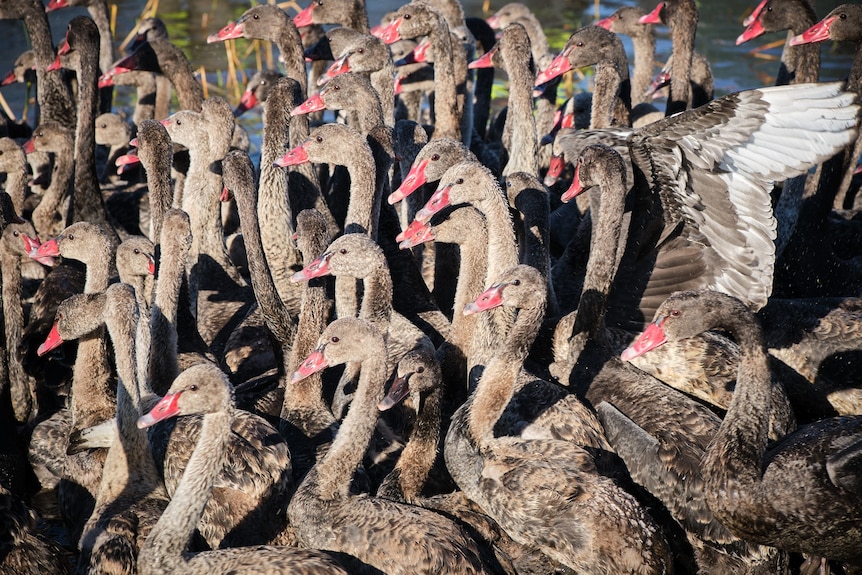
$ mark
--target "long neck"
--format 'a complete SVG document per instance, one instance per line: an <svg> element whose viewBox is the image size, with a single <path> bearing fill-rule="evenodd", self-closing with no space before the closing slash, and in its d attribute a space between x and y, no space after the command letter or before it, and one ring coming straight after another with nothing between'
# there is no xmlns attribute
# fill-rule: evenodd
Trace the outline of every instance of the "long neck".
<svg viewBox="0 0 862 575"><path fill-rule="evenodd" d="M461 141L460 115L457 105L457 95L452 41L448 27L443 19L439 18L429 37L435 49L435 59L434 63L435 77L435 98L434 103L435 125L433 138L448 138Z"/></svg>
<svg viewBox="0 0 862 575"><path fill-rule="evenodd" d="M271 39L276 43L283 58L287 75L299 82L303 99L307 96L307 75L302 45L299 34L295 26L288 16L285 14L283 23L279 28L279 32L278 37Z"/></svg>
<svg viewBox="0 0 862 575"><path fill-rule="evenodd" d="M23 154L15 162L16 165L6 172L6 183L5 190L10 196L17 212L21 213L25 196L28 190L27 180L28 178L26 161Z"/></svg>
<svg viewBox="0 0 862 575"><path fill-rule="evenodd" d="M140 560L143 565L160 564L164 566L182 564L182 555L191 538L207 504L216 479L227 462L226 450L230 433L232 415L226 411L204 415L199 440L170 502L141 549ZM177 569L163 572L181 572Z"/></svg>
<svg viewBox="0 0 862 575"><path fill-rule="evenodd" d="M390 56L381 69L370 74L370 80L372 85L378 93L381 105L383 122L386 125L394 128L395 124L394 110L395 106L394 84L392 80L395 75L395 68Z"/></svg>
<svg viewBox="0 0 862 575"><path fill-rule="evenodd" d="M37 95L40 110L41 120L53 120L59 122L68 129L73 130L75 126L75 111L71 94L68 85L64 82L61 70L46 72L46 68L52 63L55 58L54 48L46 13L41 2L34 0L29 0L24 20L36 58L36 72L38 88Z"/></svg>
<svg viewBox="0 0 862 575"><path fill-rule="evenodd" d="M100 35L99 54L99 66L102 72L109 70L115 60L113 52L113 41L107 7L107 2L103 1L97 1L89 4L87 7L88 12L97 26Z"/></svg>
<svg viewBox="0 0 862 575"><path fill-rule="evenodd" d="M288 171L272 164L288 150L290 132L294 129L293 119L289 114L290 100L291 94L277 86L270 94L264 107L263 122L264 129L261 153L258 210L260 221L260 231L263 247L276 289L283 301L289 293L295 293L295 289L289 280L293 267L302 261L300 255L292 239L294 217L288 190Z"/></svg>
<svg viewBox="0 0 862 575"><path fill-rule="evenodd" d="M95 45L80 48L79 53L77 70L78 76L78 106L75 145L75 157L73 221L86 221L101 225L104 229L113 232L113 227L108 221L97 175L95 153L95 120L98 104L97 80L98 76L98 63L87 55L96 49Z"/></svg>
<svg viewBox="0 0 862 575"><path fill-rule="evenodd" d="M289 423L300 429L307 438L312 438L336 422L334 417L322 399L322 378L319 372L285 388L281 416L282 421ZM327 296L325 278L314 278L305 283L296 335L287 359L285 374L292 374L303 360L314 350L320 335L329 321L330 300ZM313 261L323 253L329 242L328 234L318 234L305 242L302 255L304 261ZM311 418L306 414L315 414Z"/></svg>
<svg viewBox="0 0 862 575"><path fill-rule="evenodd" d="M171 174L172 152L170 144L166 141L164 146L161 142L153 144L155 148L141 157L141 162L146 172L150 203L150 222L149 237L154 241L158 241L161 235L161 231L165 215L171 207L173 200L173 188L171 180Z"/></svg>
<svg viewBox="0 0 862 575"><path fill-rule="evenodd" d="M494 426L513 396L518 376L534 339L539 325L544 317L544 306L533 309L521 309L504 344L487 364L476 389L469 409L468 422L469 432L480 447L492 440Z"/></svg>
<svg viewBox="0 0 862 575"><path fill-rule="evenodd" d="M252 182L244 181L239 189L234 190L239 212L244 241L247 253L252 287L267 326L280 345L290 345L295 335L294 324L278 293L267 263L257 217L258 209ZM251 178L253 168L248 160L248 171L246 175Z"/></svg>
<svg viewBox="0 0 862 575"><path fill-rule="evenodd" d="M55 236L70 223L68 219L68 210L74 165L74 158L66 150L66 153L55 153L51 181L50 185L45 191L40 202L34 209L32 216L33 222L37 232L40 236ZM59 220L54 214L59 214Z"/></svg>
<svg viewBox="0 0 862 575"><path fill-rule="evenodd" d="M115 412L114 396L109 387L111 372L111 365L108 359L107 339L104 328L100 328L79 340L77 355L73 371L71 408L73 429L83 429L112 418Z"/></svg>
<svg viewBox="0 0 862 575"><path fill-rule="evenodd" d="M633 106L640 103L649 101L645 94L652 80L652 71L654 67L655 57L655 36L650 25L645 25L646 30L642 33L632 36L634 56L633 74L631 80L631 98Z"/></svg>
<svg viewBox="0 0 862 575"><path fill-rule="evenodd" d="M694 49L697 20L697 10L691 3L694 11L694 21L684 21L680 18L671 24L672 28L673 60L671 73L670 96L667 104L666 115L668 116L684 110L690 106L691 98L690 74Z"/></svg>
<svg viewBox="0 0 862 575"><path fill-rule="evenodd" d="M2 277L2 319L4 323L6 342L5 346L8 351L17 350L18 346L22 339L24 324L24 317L22 305L21 262L21 257L16 251L6 250L0 257L0 273ZM31 414L35 414L37 406L33 404L35 397L31 392L31 383L35 391L35 383L24 370L22 362L13 360L8 362L8 368L11 398L16 417L20 423L28 421Z"/></svg>
<svg viewBox="0 0 862 575"><path fill-rule="evenodd" d="M762 477L763 458L767 443L770 417L771 389L772 384L760 329L751 313L747 313L744 321L741 317L731 317L721 326L732 334L740 348L739 369L733 397L725 417L704 458L704 474L709 489L734 492L745 490L746 498L757 496Z"/></svg>
<svg viewBox="0 0 862 575"><path fill-rule="evenodd" d="M595 83L593 97L590 129L609 128L614 124L619 108L625 109L624 99L622 95L622 84L624 80L621 69L615 64L609 60L604 60L596 64ZM622 125L628 125L628 111L624 113L626 117L621 121Z"/></svg>
<svg viewBox="0 0 862 575"><path fill-rule="evenodd" d="M361 372L357 389L349 410L330 449L321 462L317 465L319 481L319 497L326 499L348 496L352 477L363 457L378 419L377 405L383 398L384 389L382 383L386 377L386 350L382 348L378 352L372 353L361 363Z"/></svg>
<svg viewBox="0 0 862 575"><path fill-rule="evenodd" d="M410 435L409 441L402 451L391 475L398 478L401 493L406 501L412 501L419 497L436 458L440 433L441 403L441 388L437 388L422 399L422 405L417 407L419 414Z"/></svg>
<svg viewBox="0 0 862 575"><path fill-rule="evenodd" d="M212 155L207 144L202 142L200 146L190 148L190 167L184 188L182 202L183 208L190 216L193 241L188 263L191 270L190 285L195 301L197 290L215 289L214 281L220 281L219 277L226 273L238 286L243 283L229 259L224 241L219 198L222 190L220 186L214 186L214 181L211 177Z"/></svg>
<svg viewBox="0 0 862 575"><path fill-rule="evenodd" d="M178 342L177 327L178 304L189 247L189 242L183 240L179 231L174 238L161 237L160 248L159 275L150 319L151 339L151 348L149 372L153 388L157 393L164 394L173 380L179 374L177 351ZM191 234L185 214L178 211L174 214L167 214L169 218L179 217L182 221L186 239Z"/></svg>
<svg viewBox="0 0 862 575"><path fill-rule="evenodd" d="M387 333L391 321L393 285L388 266L384 259L376 269L363 280L364 292L359 317L373 322L382 333Z"/></svg>
<svg viewBox="0 0 862 575"><path fill-rule="evenodd" d="M577 318L572 337L576 337L579 333L584 333L593 338L598 337L603 333L607 296L616 273L619 262L620 237L625 204L625 193L620 178L615 174L609 174L602 178L598 185L600 189L595 189L590 192L591 213L594 217L590 249L581 297L577 311Z"/></svg>
<svg viewBox="0 0 862 575"><path fill-rule="evenodd" d="M170 81L176 92L179 103L181 109L200 111L204 99L203 88L194 76L194 72L189 61L179 48L167 41L156 41L151 43L157 55L159 66L163 73Z"/></svg>
<svg viewBox="0 0 862 575"><path fill-rule="evenodd" d="M514 50L504 50L503 55L509 80L509 97L505 131L510 134L509 159L503 171L503 177L515 172L524 172L538 177L538 142L533 111L532 83L532 75L530 71L528 53L521 54Z"/></svg>
<svg viewBox="0 0 862 575"><path fill-rule="evenodd" d="M120 440L121 460L117 463L125 469L122 475L128 485L122 488L148 492L159 482L158 476L146 432L138 428L136 423L142 412L141 398L151 393L145 380L139 380L136 373L137 353L135 342L139 320L132 307L129 313L107 315L106 324L113 343L118 378L117 395L117 423ZM110 450L105 465L107 471L109 467L108 463L113 457Z"/></svg>
<svg viewBox="0 0 862 575"><path fill-rule="evenodd" d="M344 228L344 233L365 233L374 237L379 214L374 214L376 169L370 149L364 148L353 150L352 157L347 159L347 167L350 177L350 198Z"/></svg>

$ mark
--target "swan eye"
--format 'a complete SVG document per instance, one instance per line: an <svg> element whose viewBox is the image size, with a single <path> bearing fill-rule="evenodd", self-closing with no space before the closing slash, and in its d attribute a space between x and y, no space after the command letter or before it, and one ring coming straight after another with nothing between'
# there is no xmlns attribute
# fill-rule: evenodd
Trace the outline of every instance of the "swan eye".
<svg viewBox="0 0 862 575"><path fill-rule="evenodd" d="M260 16L258 15L260 14L254 14L253 17L255 20L258 20Z"/></svg>
<svg viewBox="0 0 862 575"><path fill-rule="evenodd" d="M329 339L333 343L338 343L340 340L341 339L337 336L333 336Z"/></svg>
<svg viewBox="0 0 862 575"><path fill-rule="evenodd" d="M188 390L191 391L196 391L198 388L199 387L195 384L193 384L189 386Z"/></svg>
<svg viewBox="0 0 862 575"><path fill-rule="evenodd" d="M13 231L13 236L15 237L19 237L20 233L21 232L15 231Z"/></svg>
<svg viewBox="0 0 862 575"><path fill-rule="evenodd" d="M403 17L404 20L407 20L411 19L411 14L407 13L409 14L405 14Z"/></svg>
<svg viewBox="0 0 862 575"><path fill-rule="evenodd" d="M339 251L340 254L345 255L349 252L348 251L346 248L341 248Z"/></svg>
<svg viewBox="0 0 862 575"><path fill-rule="evenodd" d="M582 41L580 41L576 43L577 48L578 47L584 47L584 42Z"/></svg>
<svg viewBox="0 0 862 575"><path fill-rule="evenodd" d="M514 279L511 283L511 285L515 286L519 286L521 284L520 279Z"/></svg>
<svg viewBox="0 0 862 575"><path fill-rule="evenodd" d="M107 124L106 123L102 123L100 127L104 129L105 128L107 128Z"/></svg>
<svg viewBox="0 0 862 575"><path fill-rule="evenodd" d="M847 16L847 14L845 13L841 13L839 17L842 20L846 20Z"/></svg>
<svg viewBox="0 0 862 575"><path fill-rule="evenodd" d="M463 178L458 178L457 180L456 178L455 184L458 185L463 184L464 182Z"/></svg>
<svg viewBox="0 0 862 575"><path fill-rule="evenodd" d="M772 11L773 9L774 8L770 5L768 6L767 7L767 11Z"/></svg>
<svg viewBox="0 0 862 575"><path fill-rule="evenodd" d="M360 54L364 54L365 51L364 48L358 48L356 51L356 53Z"/></svg>
<svg viewBox="0 0 862 575"><path fill-rule="evenodd" d="M681 315L681 311L677 309L675 309L670 312L670 316L673 317L678 317Z"/></svg>
<svg viewBox="0 0 862 575"><path fill-rule="evenodd" d="M317 137L316 135L315 141L318 143L322 143L323 141L323 137L319 135Z"/></svg>
<svg viewBox="0 0 862 575"><path fill-rule="evenodd" d="M137 255L141 253L139 249L137 249L137 248L133 250L133 253Z"/></svg>
<svg viewBox="0 0 862 575"><path fill-rule="evenodd" d="M74 235L72 234L68 234L67 236L66 234L66 239L70 240L74 240Z"/></svg>
<svg viewBox="0 0 862 575"><path fill-rule="evenodd" d="M175 122L176 125L181 125L182 123L180 119L176 119Z"/></svg>
<svg viewBox="0 0 862 575"><path fill-rule="evenodd" d="M438 154L433 154L430 159L432 160L430 161L437 161L440 159L440 155Z"/></svg>
<svg viewBox="0 0 862 575"><path fill-rule="evenodd" d="M331 87L337 91L340 90L340 85L336 84L335 84Z"/></svg>
<svg viewBox="0 0 862 575"><path fill-rule="evenodd" d="M420 373L418 374L424 373L425 369L424 366L420 366L416 369L416 373Z"/></svg>

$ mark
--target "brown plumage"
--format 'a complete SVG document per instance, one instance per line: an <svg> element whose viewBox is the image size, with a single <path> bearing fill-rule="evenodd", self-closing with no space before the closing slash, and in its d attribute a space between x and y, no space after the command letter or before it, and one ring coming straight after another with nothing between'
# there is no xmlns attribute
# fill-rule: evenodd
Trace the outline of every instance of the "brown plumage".
<svg viewBox="0 0 862 575"><path fill-rule="evenodd" d="M212 364L199 364L183 372L173 383L167 396L148 414L139 420L138 427L153 425L159 419L179 415L197 415L201 419L199 437L194 443L194 452L168 506L140 551L138 566L142 573L164 574L257 573L270 575L288 571L307 575L346 573L331 557L316 551L282 547L243 547L195 553L185 551L203 513L214 484L225 469L236 464L229 455L231 430L236 419L232 387L224 374Z"/></svg>
<svg viewBox="0 0 862 575"><path fill-rule="evenodd" d="M363 364L356 396L332 446L324 458L315 465L297 490L288 508L289 517L302 543L309 546L346 552L379 569L391 574L452 572L467 573L485 573L476 544L457 526L443 517L426 510L366 495L350 495L350 477L361 460L377 421L377 405L383 398L382 382L386 376L386 354L383 336L370 324L360 319L344 318L330 324L320 338L318 348L300 367L297 374L305 374L324 367L357 360ZM401 535L396 539L391 538L393 531Z"/></svg>

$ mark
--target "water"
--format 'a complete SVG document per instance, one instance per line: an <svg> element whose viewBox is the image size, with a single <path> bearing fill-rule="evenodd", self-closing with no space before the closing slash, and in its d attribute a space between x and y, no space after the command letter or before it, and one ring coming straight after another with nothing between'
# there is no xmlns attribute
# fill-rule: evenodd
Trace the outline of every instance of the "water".
<svg viewBox="0 0 862 575"><path fill-rule="evenodd" d="M735 39L743 31L741 20L756 4L756 0L726 0L722 2L700 2L700 22L698 27L696 47L712 64L717 95L729 92L773 84L781 47L765 51L758 56L751 55L752 49L785 38L785 33L768 34L741 46L735 46ZM206 37L242 13L251 4L234 0L159 0L158 15L168 22L171 38L182 46L194 65L205 67L210 93L225 95L233 104L237 102L241 87L225 88L227 61L224 43L206 44ZM559 49L572 30L609 14L622 5L639 5L649 12L658 0L614 0L601 2L597 14L593 3L586 0L523 0L531 5L548 31L554 49ZM0 20L0 33L6 39L0 49L0 75L11 69L17 56L29 47L22 22ZM827 42L823 46L821 80L841 79L849 69L851 57L850 47ZM136 25L145 4L143 0L108 1L116 7L115 39L119 44ZM47 14L55 42L62 41L68 21L75 16L86 13L84 8L68 8ZM2 87L2 93L16 117L20 117L25 109L26 89L22 84ZM403 4L400 0L367 0L370 21L376 24L385 13ZM663 62L671 52L667 29L659 26L656 58ZM483 15L481 0L463 0L466 15ZM252 133L258 132L259 115L249 114L242 121ZM826 2L819 0L818 14L823 15L842 2L835 0ZM249 54L242 62L249 74L257 67L256 54ZM120 89L118 93L118 105L122 108L130 97ZM495 0L491 5L492 12L508 0ZM241 54L250 44L240 40L238 44ZM631 58L631 45L625 37L624 42ZM307 0L298 0L301 7L307 6ZM579 88L590 89L586 80ZM264 57L275 58L270 50ZM296 11L288 6L287 11L293 15Z"/></svg>

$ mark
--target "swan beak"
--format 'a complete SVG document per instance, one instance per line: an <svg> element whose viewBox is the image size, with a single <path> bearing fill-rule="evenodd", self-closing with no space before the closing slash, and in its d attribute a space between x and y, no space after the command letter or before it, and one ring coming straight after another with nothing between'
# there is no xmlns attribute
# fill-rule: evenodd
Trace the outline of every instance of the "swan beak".
<svg viewBox="0 0 862 575"><path fill-rule="evenodd" d="M60 336L57 323L55 322L45 340L37 349L37 353L40 357L55 349L65 342Z"/></svg>
<svg viewBox="0 0 862 575"><path fill-rule="evenodd" d="M467 316L503 305L503 289L509 284L497 284L487 289L473 302L466 305L463 310L463 315Z"/></svg>
<svg viewBox="0 0 862 575"><path fill-rule="evenodd" d="M408 249L435 239L432 227L428 223L424 223L414 220L407 228L396 237L396 241L399 241L399 249Z"/></svg>
<svg viewBox="0 0 862 575"><path fill-rule="evenodd" d="M51 12L60 9L68 7L68 0L50 0L50 2L46 5L45 10L47 12Z"/></svg>
<svg viewBox="0 0 862 575"><path fill-rule="evenodd" d="M566 49L554 59L548 67L537 75L534 85L537 87L548 82L572 69L572 67L568 59L570 49Z"/></svg>
<svg viewBox="0 0 862 575"><path fill-rule="evenodd" d="M233 112L234 118L239 117L247 111L253 108L258 104L258 100L253 90L245 90L239 103Z"/></svg>
<svg viewBox="0 0 862 575"><path fill-rule="evenodd" d="M328 362L324 355L325 346L320 346L309 355L299 366L293 374L291 378L291 383L295 383L303 379L328 367Z"/></svg>
<svg viewBox="0 0 862 575"><path fill-rule="evenodd" d="M56 239L51 239L46 242L41 244L38 248L37 252L37 256L42 257L56 257L60 256L59 244Z"/></svg>
<svg viewBox="0 0 862 575"><path fill-rule="evenodd" d="M495 14L486 19L487 24L492 28L496 30L500 28L500 17Z"/></svg>
<svg viewBox="0 0 862 575"><path fill-rule="evenodd" d="M410 170L398 188L388 196L387 200L390 205L402 200L412 193L427 181L425 173L429 160L425 159L412 166Z"/></svg>
<svg viewBox="0 0 862 575"><path fill-rule="evenodd" d="M220 202L229 202L232 198L233 197L230 191L227 187L226 185L225 185L220 195Z"/></svg>
<svg viewBox="0 0 862 575"><path fill-rule="evenodd" d="M138 55L134 53L118 62L99 77L98 84L98 88L108 87L113 85L113 80L114 76L134 70L138 67Z"/></svg>
<svg viewBox="0 0 862 575"><path fill-rule="evenodd" d="M38 238L32 238L26 234L22 234L21 237L24 243L25 252L27 253L30 258L46 266L50 267L54 265L54 258L50 256L40 256L38 252L40 245Z"/></svg>
<svg viewBox="0 0 862 575"><path fill-rule="evenodd" d="M563 193L560 199L564 203L569 201L581 194L586 188L583 187L580 177L580 163L578 163L575 168L575 172L572 183L568 189Z"/></svg>
<svg viewBox="0 0 862 575"><path fill-rule="evenodd" d="M662 317L651 323L647 327L637 339L628 347L622 353L620 358L624 361L629 361L665 343L667 339L663 329L664 318Z"/></svg>
<svg viewBox="0 0 862 575"><path fill-rule="evenodd" d="M296 283L331 274L329 265L329 261L332 255L331 253L324 253L304 268L291 276L290 280L295 283Z"/></svg>
<svg viewBox="0 0 862 575"><path fill-rule="evenodd" d="M326 105L320 93L317 93L292 110L290 115L295 116L305 114L325 109Z"/></svg>
<svg viewBox="0 0 862 575"><path fill-rule="evenodd" d="M750 26L759 16L765 6L769 0L762 0L755 8L750 15L743 20L743 26Z"/></svg>
<svg viewBox="0 0 862 575"><path fill-rule="evenodd" d="M155 261L153 256L147 254L148 264L148 273L151 275L155 275L156 267Z"/></svg>
<svg viewBox="0 0 862 575"><path fill-rule="evenodd" d="M60 55L58 54L54 61L46 68L46 72L55 71L55 70L59 70L63 67L60 61Z"/></svg>
<svg viewBox="0 0 862 575"><path fill-rule="evenodd" d="M290 150L283 156L274 163L275 166L284 167L302 164L310 161L303 144Z"/></svg>
<svg viewBox="0 0 862 575"><path fill-rule="evenodd" d="M391 22L387 27L380 31L378 37L386 44L391 44L402 39L399 29L402 22L403 18L398 18Z"/></svg>
<svg viewBox="0 0 862 575"><path fill-rule="evenodd" d="M670 73L666 71L663 71L656 75L651 84L646 90L644 96L653 96L664 87L670 84Z"/></svg>
<svg viewBox="0 0 862 575"><path fill-rule="evenodd" d="M180 414L180 408L178 404L179 398L183 392L179 392L171 394L167 394L154 406L150 412L141 416L137 421L137 427L141 429L150 427L161 421Z"/></svg>
<svg viewBox="0 0 862 575"><path fill-rule="evenodd" d="M386 411L404 400L410 393L409 380L412 373L404 375L398 375L394 380L386 396L379 403L377 408L381 411Z"/></svg>
<svg viewBox="0 0 862 575"><path fill-rule="evenodd" d="M136 151L133 150L128 153L118 157L115 163L118 169L118 173L121 174L126 171L129 167L140 163L140 159Z"/></svg>
<svg viewBox="0 0 862 575"><path fill-rule="evenodd" d="M235 21L228 24L216 33L212 34L207 37L207 43L211 43L243 37L244 31L243 22Z"/></svg>
<svg viewBox="0 0 862 575"><path fill-rule="evenodd" d="M429 221L432 216L451 204L450 191L454 184L448 184L438 188L422 209L414 215L414 219L423 222Z"/></svg>
<svg viewBox="0 0 862 575"><path fill-rule="evenodd" d="M34 153L36 150L35 145L35 141L32 137L30 139L26 141L24 145L22 146L23 150L26 154Z"/></svg>
<svg viewBox="0 0 862 575"><path fill-rule="evenodd" d="M755 38L765 33L765 30L760 20L758 19L752 22L736 40L736 46Z"/></svg>
<svg viewBox="0 0 862 575"><path fill-rule="evenodd" d="M663 22L661 18L661 12L665 5L665 2L660 2L654 9L653 11L639 18L638 23L643 24L662 24Z"/></svg>
<svg viewBox="0 0 862 575"><path fill-rule="evenodd" d="M1 81L0 79L0 86L6 86L18 82L13 69L12 71L8 72L6 76L5 75Z"/></svg>
<svg viewBox="0 0 862 575"><path fill-rule="evenodd" d="M566 163L563 156L553 155L550 161L550 164L543 182L548 187L553 186L557 181L564 168Z"/></svg>
<svg viewBox="0 0 862 575"><path fill-rule="evenodd" d="M610 31L612 24L616 18L613 15L608 17L600 20L594 23L594 25L605 29Z"/></svg>
<svg viewBox="0 0 862 575"><path fill-rule="evenodd" d="M318 80L317 82L318 86L322 86L331 79L337 76L351 71L349 60L349 56L344 56L334 62Z"/></svg>
<svg viewBox="0 0 862 575"><path fill-rule="evenodd" d="M862 164L861 164L857 166L853 173L854 175L861 174L862 174Z"/></svg>
<svg viewBox="0 0 862 575"><path fill-rule="evenodd" d="M814 25L803 33L793 37L790 41L790 45L794 46L802 44L825 41L829 39L831 26L836 20L838 16L831 16Z"/></svg>
<svg viewBox="0 0 862 575"><path fill-rule="evenodd" d="M312 12L317 4L314 0L309 6L297 14L293 19L294 24L298 28L312 25L313 21Z"/></svg>
<svg viewBox="0 0 862 575"><path fill-rule="evenodd" d="M471 69L486 68L492 68L493 64L492 60L495 49L493 48L486 52L483 56L467 65Z"/></svg>

